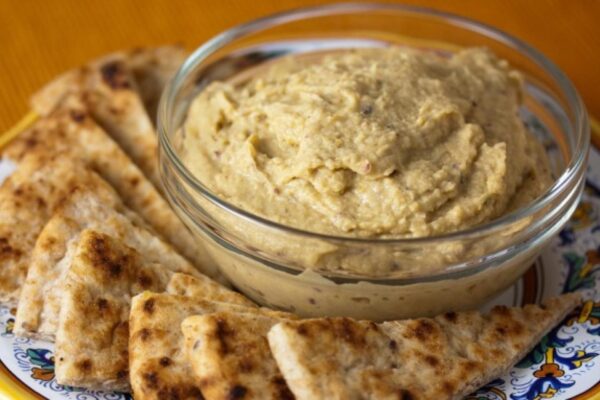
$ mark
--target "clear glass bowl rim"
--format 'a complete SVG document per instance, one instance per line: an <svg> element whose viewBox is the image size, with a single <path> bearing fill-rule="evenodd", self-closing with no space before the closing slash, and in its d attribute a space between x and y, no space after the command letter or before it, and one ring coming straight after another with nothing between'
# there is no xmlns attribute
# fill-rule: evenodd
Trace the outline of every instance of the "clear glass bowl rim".
<svg viewBox="0 0 600 400"><path fill-rule="evenodd" d="M491 234L509 225L529 218L534 214L554 202L566 190L572 189L572 184L586 165L587 155L590 143L590 129L586 109L576 89L563 72L539 51L521 40L491 26L465 17L424 7L396 4L368 3L337 3L328 5L299 8L263 17L231 28L213 37L198 48L189 56L166 86L162 94L158 108L157 125L159 145L168 159L175 167L176 173L192 188L219 208L246 220L266 227L309 238L358 244L416 245L447 241L470 239ZM533 203L486 223L466 229L433 236L410 238L363 238L323 234L280 224L242 209L222 199L213 193L190 172L178 156L169 136L168 123L173 102L181 84L191 72L213 53L234 40L259 31L279 25L308 18L370 11L387 11L421 15L443 19L446 23L470 30L501 42L518 51L533 61L553 78L565 97L574 114L573 129L576 139L573 156L563 172L548 190Z"/></svg>

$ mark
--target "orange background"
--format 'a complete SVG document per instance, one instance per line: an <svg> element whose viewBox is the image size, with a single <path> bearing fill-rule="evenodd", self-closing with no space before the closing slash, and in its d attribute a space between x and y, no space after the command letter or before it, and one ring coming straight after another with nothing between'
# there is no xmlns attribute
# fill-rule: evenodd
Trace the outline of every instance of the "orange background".
<svg viewBox="0 0 600 400"><path fill-rule="evenodd" d="M78 0L0 0L0 131L7 129L27 111L27 98L35 90L58 73L107 52L137 46L183 42L190 50L217 33L238 23L274 12L306 5L320 4L325 1L275 0L232 1L228 0L189 0L185 1L145 0L126 1L116 0L84 1ZM521 38L538 48L558 64L574 82L581 93L591 114L600 116L600 1L592 0L543 1L539 0L461 0L454 1L409 0L404 3L424 5L474 18L495 26Z"/></svg>

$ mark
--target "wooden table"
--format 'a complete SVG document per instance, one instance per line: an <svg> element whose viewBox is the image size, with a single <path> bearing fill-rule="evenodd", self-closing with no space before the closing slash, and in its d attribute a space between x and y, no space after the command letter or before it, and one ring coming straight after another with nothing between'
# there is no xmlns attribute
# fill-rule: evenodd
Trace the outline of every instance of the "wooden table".
<svg viewBox="0 0 600 400"><path fill-rule="evenodd" d="M244 21L274 12L306 5L324 3L323 1L277 0L232 1L226 0L209 1L205 0L172 1L164 0L139 0L131 1L113 0L91 1L69 0L40 1L28 0L0 0L0 132L11 126L27 111L27 99L32 92L60 72L110 51L144 45L153 45L181 42L191 49L222 30ZM449 2L429 0L412 0L404 3L418 4L464 15L488 23L519 37L538 48L558 64L571 78L582 95L591 114L600 116L600 9L600 1L588 0L571 1L507 0L460 0Z"/></svg>

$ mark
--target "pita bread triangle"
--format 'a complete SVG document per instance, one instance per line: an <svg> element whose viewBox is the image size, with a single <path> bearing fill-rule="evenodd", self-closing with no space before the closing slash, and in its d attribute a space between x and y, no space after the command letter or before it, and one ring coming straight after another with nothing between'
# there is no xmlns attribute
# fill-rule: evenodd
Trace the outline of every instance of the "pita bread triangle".
<svg viewBox="0 0 600 400"><path fill-rule="evenodd" d="M93 121L84 105L75 96L68 96L63 99L62 107L54 111L51 116L40 120L29 130L25 132L5 149L3 156L20 164L25 157L35 153L40 157L52 156L56 158L68 156L77 159L100 175L114 187L127 206L140 214L162 236L171 243L200 270L208 275L221 279L218 270L205 252L194 240L190 233L155 187L111 138Z"/></svg>
<svg viewBox="0 0 600 400"><path fill-rule="evenodd" d="M225 400L233 398L276 399L294 399L293 395L287 386L270 351L267 339L267 333L273 325L286 319L253 313L241 313L233 311L221 311L205 315L189 317L182 322L182 330L184 337L185 349L195 377L206 400Z"/></svg>
<svg viewBox="0 0 600 400"><path fill-rule="evenodd" d="M79 237L66 274L59 315L55 351L55 371L57 382L61 384L103 390L129 391L128 352L129 331L128 326L131 298L145 290L162 291L175 276L190 277L196 286L204 288L203 294L208 298L229 299L233 304L237 301L252 304L248 299L223 287L206 277L199 275L194 276L176 272L169 265L148 261L140 252L124 244L123 241L91 229L86 229Z"/></svg>
<svg viewBox="0 0 600 400"><path fill-rule="evenodd" d="M66 95L74 93L80 93L84 91L85 87L82 75L86 70L98 69L103 65L113 61L123 62L132 75L139 95L146 108L151 119L154 119L156 115L155 111L161 94L166 84L185 60L187 53L180 45L145 48L136 48L129 51L116 52L96 59L83 66L65 72L43 87L31 97L32 108L41 115L48 115L56 108Z"/></svg>
<svg viewBox="0 0 600 400"><path fill-rule="evenodd" d="M98 195L102 198L111 198L113 190L107 189L99 177L74 160L59 154L49 155L40 151L34 151L23 157L17 170L3 182L0 188L0 302L14 306L18 299L21 286L25 278L29 264L30 256L37 237L59 204L76 188L88 188L98 190Z"/></svg>
<svg viewBox="0 0 600 400"><path fill-rule="evenodd" d="M580 301L579 294L566 294L548 301L541 306L529 305L522 308L495 307L487 316L474 312L449 313L438 317L389 322L379 324L342 318L330 318L283 322L274 326L268 334L270 348L287 383L297 399L459 399L505 373L537 343L550 329L561 321Z"/></svg>
<svg viewBox="0 0 600 400"><path fill-rule="evenodd" d="M181 61L181 52L163 49L162 51L152 50L124 53L115 53L92 62L84 66L67 72L48 84L32 97L31 104L34 111L43 116L47 116L60 107L66 96L77 96L88 109L93 117L112 137L124 150L159 189L160 183L156 154L158 144L152 121L156 116L149 116L143 101L135 79L133 67L141 80L147 103L154 108L157 101L156 97L172 72L175 63ZM174 57L171 61L158 61L159 57Z"/></svg>
<svg viewBox="0 0 600 400"><path fill-rule="evenodd" d="M117 194L104 182L103 196L99 196L99 190L95 189L74 190L69 197L57 210L45 226L38 237L31 256L29 269L20 296L15 322L15 334L23 336L29 336L41 339L54 340L60 309L60 301L64 287L64 280L74 253L76 245L82 231L88 228L113 236L143 254L146 260L168 265L171 270L200 276L196 269L169 245L151 232L143 220L136 214L126 208L120 201Z"/></svg>
<svg viewBox="0 0 600 400"><path fill-rule="evenodd" d="M242 313L259 313L275 317L285 317L289 314L262 309L165 293L145 292L133 297L129 323L130 329L129 354L129 362L131 385L134 396L137 400L174 398L181 399L203 399L198 380L194 378L191 366L184 350L184 339L181 329L181 322L189 316L205 314L218 311L234 311Z"/></svg>
<svg viewBox="0 0 600 400"><path fill-rule="evenodd" d="M146 289L162 291L173 273L163 265L144 261L138 252L110 236L89 229L82 232L78 240L64 281L55 346L55 377L59 384L105 390L127 391L129 387L128 380L128 363L127 350L129 333L127 325L131 295Z"/></svg>
<svg viewBox="0 0 600 400"><path fill-rule="evenodd" d="M53 82L49 84L52 89L44 88L42 92L50 91L58 96L52 97L40 94L33 97L32 104L33 110L43 116L47 116L60 107L66 96L78 97L88 110L96 122L103 127L140 168L148 178L160 187L156 157L157 141L152 123L145 110L142 101L136 91L134 82L122 59L109 57L96 64L89 65L66 74L70 79L58 78L60 82ZM48 98L52 100L50 104L40 103L39 98Z"/></svg>
<svg viewBox="0 0 600 400"><path fill-rule="evenodd" d="M188 54L182 46L161 46L163 47L134 49L128 52L124 55L125 62L133 75L139 94L152 121L156 120L158 104L164 88L168 82L174 75L178 69L184 62Z"/></svg>

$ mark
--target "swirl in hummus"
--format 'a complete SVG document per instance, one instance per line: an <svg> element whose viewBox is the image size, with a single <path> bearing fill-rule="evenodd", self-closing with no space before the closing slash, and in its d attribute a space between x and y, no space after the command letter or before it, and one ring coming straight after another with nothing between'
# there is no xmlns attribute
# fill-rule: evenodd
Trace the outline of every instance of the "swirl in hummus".
<svg viewBox="0 0 600 400"><path fill-rule="evenodd" d="M285 225L321 233L358 237L423 237L455 231L484 223L529 203L549 187L552 179L547 158L541 145L525 127L519 115L522 96L522 82L519 74L486 49L467 49L447 58L431 53L395 47L349 50L326 54L316 59L286 58L271 64L270 68L242 82L213 82L192 102L184 128L182 157L191 172L218 196L245 210Z"/></svg>

